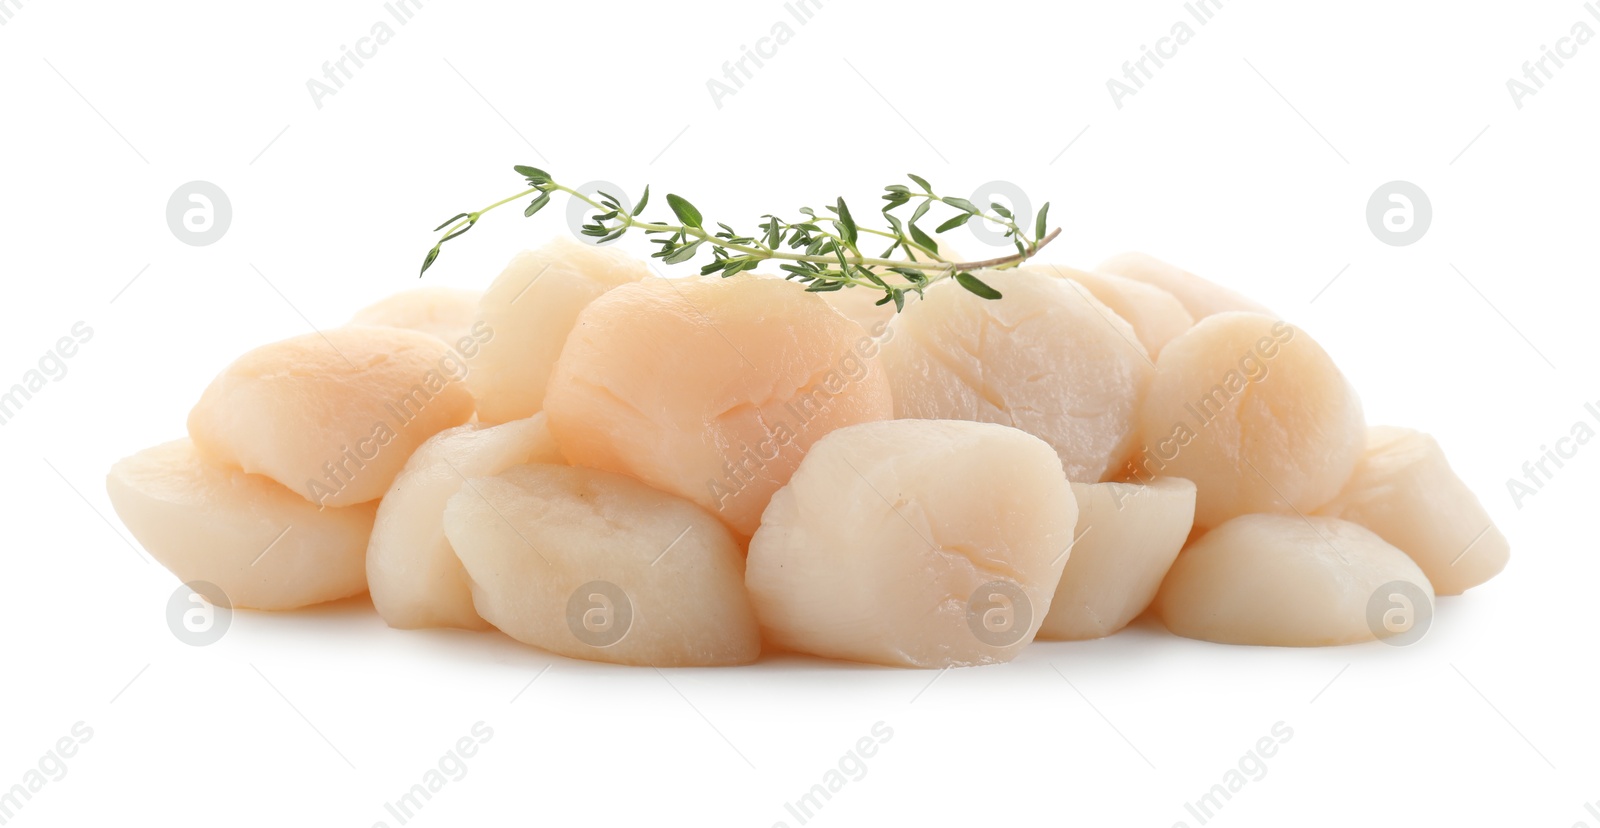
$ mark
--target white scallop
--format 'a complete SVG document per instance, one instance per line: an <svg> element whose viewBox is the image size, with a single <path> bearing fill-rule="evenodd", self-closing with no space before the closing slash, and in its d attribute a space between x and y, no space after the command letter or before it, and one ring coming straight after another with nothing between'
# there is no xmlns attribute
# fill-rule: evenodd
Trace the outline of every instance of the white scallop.
<svg viewBox="0 0 1600 828"><path fill-rule="evenodd" d="M1121 467L1133 446L1137 428L1136 413L1154 368L1131 326L1077 284L1055 276L1027 271L985 271L977 275L1003 294L1000 300L983 299L948 280L931 287L923 300L896 317L881 356L893 391L896 416L903 418L958 419L1011 425L1043 439L1055 449L1071 480L1096 483Z"/></svg>
<svg viewBox="0 0 1600 828"><path fill-rule="evenodd" d="M451 498L443 516L446 535L468 573L476 612L516 640L574 658L658 667L731 665L752 662L760 653L759 631L743 583L743 560L739 544L723 524L700 507L619 474L590 469L551 465L524 465L491 477L474 478ZM599 643L579 636L590 630L617 636ZM593 588L599 582L619 590L608 597L606 587Z"/></svg>
<svg viewBox="0 0 1600 828"><path fill-rule="evenodd" d="M1457 595L1492 578L1504 568L1509 558L1509 544L1471 489L1454 473L1437 442L1431 436L1409 429L1381 426L1368 429L1364 454L1341 493L1318 512L1363 525L1408 554L1423 569L1439 595Z"/></svg>
<svg viewBox="0 0 1600 828"><path fill-rule="evenodd" d="M496 475L514 466L529 463L564 463L546 426L543 413L533 417L496 426L470 424L443 431L426 442L413 454L381 501L367 555L367 577L375 608L392 628L455 627L481 630L489 626L475 612L466 573L444 533L443 516L447 503L468 478Z"/></svg>
<svg viewBox="0 0 1600 828"><path fill-rule="evenodd" d="M430 334L453 346L465 339L471 339L471 328L476 316L482 292L441 286L428 286L394 294L357 312L350 321L349 325L398 327Z"/></svg>
<svg viewBox="0 0 1600 828"><path fill-rule="evenodd" d="M1081 640L1107 636L1123 628L1149 606L1176 556L1184 545L1194 522L1195 484L1180 478L1159 478L1148 485L1112 482L1094 484L1072 483L1079 510L1075 539L1047 615L1037 637L1045 639Z"/></svg>
<svg viewBox="0 0 1600 828"><path fill-rule="evenodd" d="M107 476L107 490L113 507L128 529L153 557L183 581L205 580L223 589L232 607L268 610L291 609L357 595L366 590L364 558L377 504L322 509L268 478L213 465L203 461L189 440L182 439L144 450L115 464Z"/></svg>
<svg viewBox="0 0 1600 828"><path fill-rule="evenodd" d="M1100 263L1095 270L1122 276L1159 287L1179 299L1196 321L1217 313L1239 311L1273 315L1270 310L1245 296L1147 254L1138 252L1129 252L1114 256Z"/></svg>
<svg viewBox="0 0 1600 828"><path fill-rule="evenodd" d="M618 286L652 277L652 272L645 262L617 249L586 244L560 236L536 250L519 253L484 293L476 319L490 335L475 354L469 354L467 384L477 402L479 420L496 424L529 417L543 409L545 392L554 366L581 311L599 296Z"/></svg>
<svg viewBox="0 0 1600 828"><path fill-rule="evenodd" d="M784 648L823 656L895 666L936 668L1008 661L1033 638L1049 607L1070 543L1078 509L1057 457L1047 444L1019 430L994 424L958 421L898 420L850 426L834 431L813 446L788 484L773 497L750 544L746 581L768 642Z"/></svg>
<svg viewBox="0 0 1600 828"><path fill-rule="evenodd" d="M1368 620L1369 606L1381 588L1400 580L1419 590L1427 605L1407 607L1413 622L1425 612L1431 616L1433 591L1427 577L1408 556L1358 524L1331 518L1253 513L1233 519L1205 533L1180 554L1163 583L1154 606L1169 630L1182 636L1221 643L1285 646L1320 646L1368 641L1389 630Z"/></svg>

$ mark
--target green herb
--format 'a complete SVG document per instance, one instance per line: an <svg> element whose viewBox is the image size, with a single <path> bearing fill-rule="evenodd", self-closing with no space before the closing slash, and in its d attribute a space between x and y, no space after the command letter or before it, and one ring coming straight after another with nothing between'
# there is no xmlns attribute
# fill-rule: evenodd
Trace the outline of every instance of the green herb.
<svg viewBox="0 0 1600 828"><path fill-rule="evenodd" d="M877 302L903 309L907 293L919 294L937 282L951 278L969 292L986 299L1001 299L1001 293L972 274L979 269L1010 269L1028 260L1061 233L1059 228L1046 232L1047 203L1040 211L1031 230L1019 226L1011 211L996 202L986 212L963 198L938 195L925 178L909 175L921 192L901 184L886 185L881 212L889 227L887 231L859 225L842 197L824 210L832 217L822 219L814 209L802 206L797 222L765 214L757 236L745 236L719 221L716 232L707 231L703 213L685 198L670 193L665 197L677 223L644 221L639 218L649 201L649 187L630 211L615 197L602 192L592 197L557 182L543 169L519 165L514 168L530 188L472 213L458 213L435 229L446 233L428 252L421 268L423 274L437 260L443 244L471 230L486 212L533 195L523 214L530 217L548 204L553 192L566 192L597 210L580 231L604 243L618 238L631 229L641 229L660 248L651 255L667 264L687 263L708 249L712 258L700 266L701 275L733 276L772 260L786 277L805 284L809 292L826 292L859 286L884 294ZM918 225L935 202L959 211L932 231L939 234L977 220L998 226L1017 248L1016 254L981 261L951 262L939 255L935 238ZM864 234L889 239L888 249L879 257L864 256L858 246ZM910 219L903 219L894 212L916 201Z"/></svg>

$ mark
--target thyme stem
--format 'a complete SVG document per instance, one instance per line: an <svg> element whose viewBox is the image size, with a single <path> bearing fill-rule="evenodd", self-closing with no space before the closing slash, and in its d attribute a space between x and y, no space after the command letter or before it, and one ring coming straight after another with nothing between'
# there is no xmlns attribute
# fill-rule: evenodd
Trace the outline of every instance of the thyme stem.
<svg viewBox="0 0 1600 828"><path fill-rule="evenodd" d="M545 206L554 192L568 193L598 211L582 232L608 242L633 229L665 237L651 240L662 248L652 255L674 265L694 258L702 244L711 248L712 261L701 267L701 274L734 275L768 261L778 261L787 278L807 283L807 291L819 292L862 286L885 292L880 304L891 301L900 309L908 292L919 293L942 280L954 278L969 291L991 300L1001 295L973 275L972 271L1011 268L1031 258L1060 234L1060 228L1044 233L1047 203L1039 214L1034 240L999 203L992 205L993 215L962 199L938 196L923 178L909 176L925 190L918 193L903 185L886 186L882 211L893 231L858 226L843 199L829 209L831 218L802 207L805 219L795 223L767 215L759 237L741 236L723 223L721 233L708 230L698 210L678 195L666 196L679 223L649 221L638 218L649 199L648 187L636 207L625 208L616 197L601 192L598 199L558 182L536 167L517 167L530 187L472 213L457 214L438 228L446 233L429 252L422 266L423 273L435 262L443 243L467 232L486 214L515 201L534 196L524 214L530 216ZM1014 254L976 261L950 262L938 253L935 238L915 225L935 202L960 210L935 232L942 232L977 219L1002 228L1018 249ZM862 255L858 243L862 233L894 240L885 256ZM903 222L891 211L916 199L922 200L909 222ZM891 272L905 281L892 284L883 277ZM906 250L907 258L889 258L897 248ZM824 229L823 224L832 224L834 233Z"/></svg>

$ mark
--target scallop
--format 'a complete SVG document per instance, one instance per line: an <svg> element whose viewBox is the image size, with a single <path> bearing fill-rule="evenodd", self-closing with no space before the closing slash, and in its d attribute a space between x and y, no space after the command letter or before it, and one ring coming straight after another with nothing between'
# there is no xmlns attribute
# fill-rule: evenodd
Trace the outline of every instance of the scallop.
<svg viewBox="0 0 1600 828"><path fill-rule="evenodd" d="M1169 341L1192 327L1195 320L1176 297L1162 289L1146 283L1108 273L1087 272L1056 265L1046 265L1026 268L1072 280L1128 323L1149 355L1154 358Z"/></svg>
<svg viewBox="0 0 1600 828"><path fill-rule="evenodd" d="M367 307L356 313L350 321L350 325L398 327L430 334L451 346L472 339L472 329L483 292L438 286L430 286L397 293Z"/></svg>
<svg viewBox="0 0 1600 828"><path fill-rule="evenodd" d="M1509 544L1476 497L1451 468L1437 442L1429 435L1410 429L1381 426L1368 429L1365 451L1343 491L1320 512L1362 525L1409 555L1428 577L1439 595L1457 595L1498 575L1509 559Z"/></svg>
<svg viewBox="0 0 1600 828"><path fill-rule="evenodd" d="M1410 631L1422 620L1431 618L1434 592L1428 578L1411 559L1368 529L1336 518L1254 514L1241 516L1210 530L1180 554L1160 588L1154 607L1168 628L1177 635L1220 643L1283 646L1318 646L1353 643ZM1374 624L1374 604L1382 610Z"/></svg>
<svg viewBox="0 0 1600 828"><path fill-rule="evenodd" d="M1273 315L1267 308L1235 292L1147 254L1138 252L1129 252L1114 256L1100 263L1095 270L1118 275L1161 288L1177 298L1185 307L1194 319L1198 320L1217 313L1239 311Z"/></svg>
<svg viewBox="0 0 1600 828"><path fill-rule="evenodd" d="M1072 483L1079 511L1074 542L1038 637L1042 639L1082 640L1103 637L1121 630L1151 604L1168 570L1185 543L1193 524L1196 488L1192 482L1179 478L1160 478L1147 485L1113 482L1093 484Z"/></svg>
<svg viewBox="0 0 1600 828"><path fill-rule="evenodd" d="M856 287L819 293L825 302L836 311L860 326L863 335L879 338L884 337L897 311L894 303L877 304L885 295L882 291L866 288ZM915 292L905 296L906 305L914 304L917 299ZM884 278L892 284L902 284L897 276Z"/></svg>
<svg viewBox="0 0 1600 828"><path fill-rule="evenodd" d="M518 254L484 293L476 320L493 334L468 360L471 371L466 382L476 400L479 420L492 424L530 417L542 410L553 367L581 311L602 294L617 287L651 277L652 272L646 262L614 248L586 244L560 236L539 249Z"/></svg>
<svg viewBox="0 0 1600 828"><path fill-rule="evenodd" d="M866 333L877 338L884 337L891 321L898 311L892 302L878 303L885 295L882 291L859 287L818 293L830 306L861 326ZM959 261L961 256L942 240L937 247L940 255L944 260L952 262ZM878 269L879 276L891 285L902 286L909 284L903 277ZM915 292L904 295L906 306L915 303L919 297ZM919 261L931 261L921 252L916 254Z"/></svg>
<svg viewBox="0 0 1600 828"><path fill-rule="evenodd" d="M1195 523L1208 529L1243 513L1310 513L1334 498L1349 478L1362 449L1366 430L1359 398L1324 350L1304 331L1271 317L1243 312L1210 315L1162 349L1156 374L1140 411L1142 447L1134 456L1129 476L1143 481L1160 475L1190 478L1198 488Z"/></svg>
<svg viewBox="0 0 1600 828"><path fill-rule="evenodd" d="M109 472L106 491L117 514L146 551L184 582L207 581L222 589L233 608L286 610L357 595L366 591L364 558L377 504L321 509L269 478L211 464L202 459L191 440L181 439L144 450L115 464Z"/></svg>
<svg viewBox="0 0 1600 828"><path fill-rule="evenodd" d="M472 399L459 379L465 369L459 356L437 338L414 331L383 327L349 327L301 336L257 348L232 363L209 385L188 417L189 435L207 461L267 476L316 504L338 508L381 498L414 449L438 431L466 422L473 415Z"/></svg>
<svg viewBox="0 0 1600 828"><path fill-rule="evenodd" d="M433 436L412 455L379 505L366 560L368 582L374 606L390 627L408 629L438 627L482 629L488 626L475 612L466 573L445 535L442 520L447 503L468 478L496 475L514 466L530 463L560 464L564 462L545 423L543 413L534 417L494 426L473 423L445 430Z"/></svg>
<svg viewBox="0 0 1600 828"><path fill-rule="evenodd" d="M772 493L784 484L810 445L840 426L889 418L894 413L888 384L877 361L878 345L813 293L792 282L749 274L726 278L653 279L619 287L584 309L557 363L546 401L550 426L563 452L573 464L628 474L662 491L689 499L716 515L743 537L752 534Z"/></svg>
<svg viewBox="0 0 1600 828"><path fill-rule="evenodd" d="M1003 294L1001 300L984 299L947 280L928 289L923 300L895 319L891 338L883 345L883 358L893 390L896 416L903 418L959 419L1013 426L1041 438L1055 449L1071 480L1096 483L1122 466L1136 438L1136 413L1154 368L1131 326L1074 282L1035 271L985 271L978 275Z"/></svg>
<svg viewBox="0 0 1600 828"><path fill-rule="evenodd" d="M736 665L753 661L760 653L759 631L743 582L743 552L735 537L714 517L686 500L665 494L625 476L597 470L550 465L523 465L491 477L473 478L450 499L444 514L445 533L467 571L477 614L515 639L571 658L660 667Z"/></svg>
<svg viewBox="0 0 1600 828"><path fill-rule="evenodd" d="M787 486L774 495L750 544L746 581L767 641L786 650L889 666L935 668L1007 662L1034 637L1047 613L1071 543L1079 509L1053 449L1035 436L1003 425L960 421L898 420L856 425L834 431L814 445Z"/></svg>

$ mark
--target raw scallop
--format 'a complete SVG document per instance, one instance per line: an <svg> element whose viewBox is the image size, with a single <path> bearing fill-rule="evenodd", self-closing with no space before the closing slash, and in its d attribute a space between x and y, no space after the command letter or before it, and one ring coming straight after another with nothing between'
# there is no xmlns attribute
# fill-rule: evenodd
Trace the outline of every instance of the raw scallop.
<svg viewBox="0 0 1600 828"><path fill-rule="evenodd" d="M743 558L738 542L720 522L692 503L654 490L630 478L598 470L549 465L525 465L492 477L474 478L451 498L444 515L445 532L469 575L476 611L486 620L519 641L574 658L659 667L735 665L751 662L760 654L759 632L743 583Z"/></svg>
<svg viewBox="0 0 1600 828"><path fill-rule="evenodd" d="M356 595L366 591L365 552L377 504L322 509L268 478L208 464L201 459L190 440L182 439L150 448L116 463L108 473L107 490L113 507L127 528L152 556L184 582L207 581L221 588L234 608L286 610Z"/></svg>
<svg viewBox="0 0 1600 828"><path fill-rule="evenodd" d="M530 417L542 410L553 367L580 312L598 297L617 286L653 277L648 264L624 252L559 237L536 250L519 253L484 293L477 318L493 334L468 361L471 371L466 382L477 402L479 420L492 424Z"/></svg>
<svg viewBox="0 0 1600 828"><path fill-rule="evenodd" d="M840 428L814 445L789 483L774 496L749 547L746 580L767 640L782 647L811 654L893 666L941 668L1008 661L1033 638L1047 613L1071 543L1078 508L1054 450L1037 438L1006 426L961 421L897 420Z"/></svg>
<svg viewBox="0 0 1600 828"><path fill-rule="evenodd" d="M335 507L367 502L381 497L415 448L438 431L466 422L472 415L472 399L460 381L464 366L457 354L435 337L414 331L382 327L348 327L300 336L257 348L232 363L210 384L188 417L189 433L201 455L210 462L268 476L315 504Z"/></svg>
<svg viewBox="0 0 1600 828"><path fill-rule="evenodd" d="M613 290L584 310L558 362L545 400L550 426L565 456L574 464L624 473L705 507L746 538L753 532L772 493L785 483L807 448L836 427L892 417L890 390L876 359L877 345L859 328L798 284L751 273L728 278L652 279Z"/></svg>
<svg viewBox="0 0 1600 828"><path fill-rule="evenodd" d="M1146 283L1108 273L1085 272L1062 266L1048 265L1020 269L1033 270L1073 280L1129 324L1150 356L1155 358L1166 343L1191 328L1195 320L1176 297L1162 289Z"/></svg>
<svg viewBox="0 0 1600 828"><path fill-rule="evenodd" d="M1123 483L1071 484L1079 509L1074 543L1038 637L1042 639L1083 640L1107 636L1123 628L1148 607L1172 563L1184 545L1192 527L1196 489L1192 482L1179 478L1159 478L1148 485Z"/></svg>
<svg viewBox="0 0 1600 828"><path fill-rule="evenodd" d="M469 339L482 293L477 291L437 286L430 286L397 293L367 307L355 314L349 324L354 325L398 327L430 334L451 345L456 345L464 339Z"/></svg>
<svg viewBox="0 0 1600 828"><path fill-rule="evenodd" d="M1273 315L1267 308L1235 292L1144 253L1130 252L1114 256L1100 263L1095 270L1118 275L1161 288L1176 297L1196 321L1220 312L1241 311Z"/></svg>
<svg viewBox="0 0 1600 828"><path fill-rule="evenodd" d="M1366 432L1360 400L1324 350L1303 331L1270 317L1248 313L1225 313L1208 317L1164 348L1141 411L1142 450L1134 456L1132 476L1142 481L1158 475L1190 478L1198 488L1195 523L1200 528L1210 528L1238 515L1258 512L1309 513L1331 500L1346 483L1361 451Z"/></svg>
<svg viewBox="0 0 1600 828"><path fill-rule="evenodd" d="M475 612L466 573L444 533L443 514L449 500L468 478L496 475L514 466L529 463L563 464L542 414L492 427L471 423L435 434L413 454L380 503L367 555L367 576L374 606L390 627L409 629L435 627L482 629L488 626Z"/></svg>
<svg viewBox="0 0 1600 828"><path fill-rule="evenodd" d="M1361 524L1409 555L1421 567L1439 595L1456 595L1495 576L1506 566L1510 546L1468 486L1454 473L1435 439L1423 433L1395 427L1374 427L1368 430L1365 452L1340 495L1320 510L1324 514Z"/></svg>
<svg viewBox="0 0 1600 828"><path fill-rule="evenodd" d="M1409 624L1431 617L1433 590L1422 570L1405 554L1360 525L1332 518L1257 514L1238 517L1207 532L1179 555L1161 587L1154 607L1169 629L1180 636L1222 643L1282 646L1320 646L1373 640L1384 625L1370 623L1370 606L1379 589L1399 580L1412 586L1427 605L1405 607Z"/></svg>
<svg viewBox="0 0 1600 828"><path fill-rule="evenodd" d="M984 299L947 280L928 289L925 298L896 318L882 355L894 394L896 416L903 418L956 419L1011 425L1039 437L1056 449L1071 480L1097 483L1122 465L1136 438L1136 411L1154 369L1132 327L1079 286L1056 276L1027 271L985 271L978 275L1003 294L1002 300Z"/></svg>
<svg viewBox="0 0 1600 828"><path fill-rule="evenodd" d="M884 295L883 291L861 288L849 288L841 290L822 292L818 294L832 307L859 325L872 337L883 337L897 311L893 303L876 304ZM877 268L877 272L889 285L902 286L910 284L901 276ZM960 256L947 244L940 242L937 248L943 259L950 262L960 261ZM916 293L907 293L904 298L908 307L920 298ZM919 251L916 255L919 261L929 261L928 257Z"/></svg>

